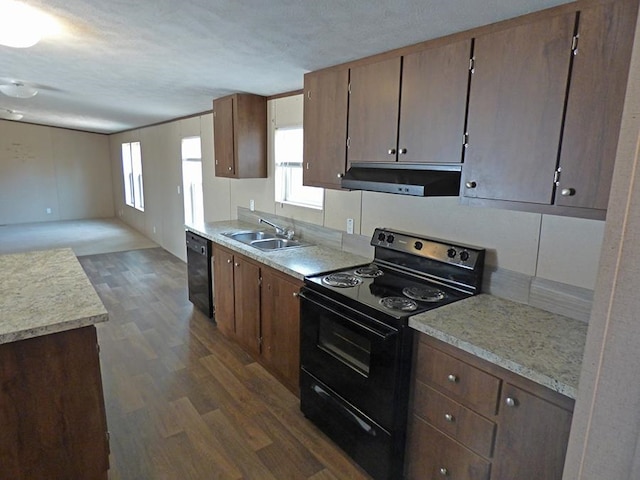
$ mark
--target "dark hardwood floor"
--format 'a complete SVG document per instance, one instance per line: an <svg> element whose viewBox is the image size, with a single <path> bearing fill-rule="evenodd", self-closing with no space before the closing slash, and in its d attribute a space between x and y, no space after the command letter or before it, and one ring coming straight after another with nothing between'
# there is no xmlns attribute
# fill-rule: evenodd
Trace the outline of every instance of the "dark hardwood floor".
<svg viewBox="0 0 640 480"><path fill-rule="evenodd" d="M110 479L309 479L318 480L341 479L365 479L370 478L299 413L299 400L235 344L221 335L213 323L191 305L187 298L186 264L160 248L79 257L80 261L109 312L110 322L97 325L105 399L110 436L111 456Z"/></svg>

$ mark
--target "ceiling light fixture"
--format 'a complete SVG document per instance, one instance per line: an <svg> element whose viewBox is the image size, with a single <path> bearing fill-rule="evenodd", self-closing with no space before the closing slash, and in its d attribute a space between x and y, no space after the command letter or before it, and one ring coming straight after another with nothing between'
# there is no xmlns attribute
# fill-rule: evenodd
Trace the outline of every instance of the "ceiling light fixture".
<svg viewBox="0 0 640 480"><path fill-rule="evenodd" d="M11 120L20 120L22 119L24 115L14 110L6 109L0 109L0 119Z"/></svg>
<svg viewBox="0 0 640 480"><path fill-rule="evenodd" d="M0 0L0 45L3 45L16 48L27 48L32 46L39 42L43 36L50 36L60 33L61 28L58 22L50 16L32 7L14 0Z"/></svg>
<svg viewBox="0 0 640 480"><path fill-rule="evenodd" d="M36 88L26 85L20 82L13 82L9 84L4 84L0 85L0 92L7 96L15 98L30 98L36 95L39 92Z"/></svg>

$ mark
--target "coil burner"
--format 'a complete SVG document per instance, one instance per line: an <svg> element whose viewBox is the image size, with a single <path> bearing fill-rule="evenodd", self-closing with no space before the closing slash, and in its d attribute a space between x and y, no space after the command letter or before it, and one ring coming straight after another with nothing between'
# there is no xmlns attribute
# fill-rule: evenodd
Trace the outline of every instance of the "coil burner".
<svg viewBox="0 0 640 480"><path fill-rule="evenodd" d="M418 301L434 303L443 300L445 297L445 293L441 290L437 288L429 286L416 286L412 287L407 287L402 290L402 293L407 297L414 300Z"/></svg>
<svg viewBox="0 0 640 480"><path fill-rule="evenodd" d="M355 275L360 277L367 278L375 278L383 275L383 272L376 264L372 263L372 264L358 268L354 272Z"/></svg>
<svg viewBox="0 0 640 480"><path fill-rule="evenodd" d="M418 307L416 302L406 297L400 297L392 296L380 299L380 304L386 308L393 310L405 311L406 312L415 311Z"/></svg>
<svg viewBox="0 0 640 480"><path fill-rule="evenodd" d="M338 272L326 276L322 278L322 283L330 286L342 288L347 288L356 286L362 283L361 279L349 273Z"/></svg>

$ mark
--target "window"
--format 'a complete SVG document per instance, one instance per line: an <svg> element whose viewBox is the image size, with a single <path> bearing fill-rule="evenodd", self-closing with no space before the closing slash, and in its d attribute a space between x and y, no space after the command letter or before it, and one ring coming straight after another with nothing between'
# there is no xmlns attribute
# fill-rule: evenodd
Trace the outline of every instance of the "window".
<svg viewBox="0 0 640 480"><path fill-rule="evenodd" d="M275 198L277 202L287 203L321 209L323 205L323 198L324 190L320 188L304 186L302 182L303 172L303 127L293 127L291 128L276 128L274 145L275 155Z"/></svg>
<svg viewBox="0 0 640 480"><path fill-rule="evenodd" d="M188 137L182 139L182 165L185 223L192 224L196 224L204 222L203 200L202 173L201 148L201 142L200 137Z"/></svg>
<svg viewBox="0 0 640 480"><path fill-rule="evenodd" d="M126 204L139 210L144 212L144 198L143 187L142 166L141 149L140 142L122 143L123 184L124 182L125 202Z"/></svg>

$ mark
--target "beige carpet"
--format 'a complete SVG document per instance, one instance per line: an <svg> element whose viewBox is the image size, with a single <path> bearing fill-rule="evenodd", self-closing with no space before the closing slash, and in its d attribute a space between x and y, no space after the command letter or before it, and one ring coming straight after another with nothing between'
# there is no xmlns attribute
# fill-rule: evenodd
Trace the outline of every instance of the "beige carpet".
<svg viewBox="0 0 640 480"><path fill-rule="evenodd" d="M38 250L69 247L79 256L158 247L157 244L116 218L100 219L77 220L8 225L0 226L0 254L14 253Z"/></svg>

